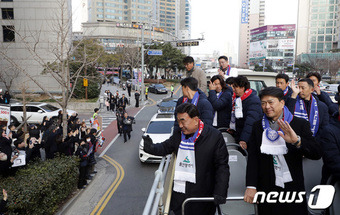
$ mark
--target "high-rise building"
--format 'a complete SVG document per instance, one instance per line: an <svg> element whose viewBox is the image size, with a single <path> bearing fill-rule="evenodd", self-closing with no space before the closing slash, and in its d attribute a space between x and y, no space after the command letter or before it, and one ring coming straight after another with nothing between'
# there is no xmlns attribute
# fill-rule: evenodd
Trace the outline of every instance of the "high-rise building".
<svg viewBox="0 0 340 215"><path fill-rule="evenodd" d="M179 24L180 0L118 0L114 1L110 0L91 0L89 10L89 22L93 23L98 22L114 22L132 24L137 23L141 23L152 26L162 28L169 32L173 33L174 35L178 35Z"/></svg>
<svg viewBox="0 0 340 215"><path fill-rule="evenodd" d="M298 16L297 43L297 55L304 53L323 53L339 47L339 32L340 28L339 21L339 0L299 0Z"/></svg>
<svg viewBox="0 0 340 215"><path fill-rule="evenodd" d="M27 87L27 91L36 93L43 92L24 72L25 72L42 86L48 86L47 90L51 92L61 92L60 84L50 75L43 72L48 63L58 62L58 57L62 59L66 57L66 53L60 53L61 46L67 51L71 42L71 0L65 0L61 1L49 0L40 1L34 0L7 0L0 2L0 6L2 13L1 20L0 47L1 45L0 74L11 74L18 72L17 76L13 79L12 92L20 92L20 88L25 85ZM59 38L64 38L65 42L61 43ZM64 29L62 31L57 29Z"/></svg>
<svg viewBox="0 0 340 215"><path fill-rule="evenodd" d="M180 3L180 16L179 32L178 39L180 40L184 40L191 39L191 0L181 0ZM191 47L189 46L190 47L185 47L181 48L183 52L187 55L190 55L190 51Z"/></svg>
<svg viewBox="0 0 340 215"><path fill-rule="evenodd" d="M242 0L241 13L240 27L239 48L238 63L239 67L244 68L248 68L249 66L249 56L250 34L250 30L256 28L263 26L265 23L265 0Z"/></svg>

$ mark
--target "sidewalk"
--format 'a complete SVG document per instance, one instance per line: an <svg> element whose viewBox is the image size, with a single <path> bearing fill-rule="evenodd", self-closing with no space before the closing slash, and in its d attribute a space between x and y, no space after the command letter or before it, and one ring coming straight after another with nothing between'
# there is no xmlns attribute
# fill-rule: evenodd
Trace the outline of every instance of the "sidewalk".
<svg viewBox="0 0 340 215"><path fill-rule="evenodd" d="M85 189L76 190L73 197L66 202L60 210L56 213L57 215L66 214L85 214L90 214L97 204L99 200L106 191L115 179L117 174L115 168L106 161L98 157L99 155L105 151L107 147L110 147L110 143L113 142L118 133L116 119L110 123L110 124L103 132L103 134L106 139L103 147L99 148L96 153L97 161L96 168L98 172L88 184ZM131 100L131 104L126 107L126 111L127 111L129 115L133 116L146 104L140 104L140 108L136 108L135 105L134 92L131 92L131 97L134 100ZM123 92L129 99L127 90L123 91L122 89L117 86L108 85L105 86L103 85L100 95L103 97L105 90L109 90L115 94L117 89L121 96ZM100 110L99 114L103 114L106 113L106 107ZM96 183L92 183L94 179Z"/></svg>

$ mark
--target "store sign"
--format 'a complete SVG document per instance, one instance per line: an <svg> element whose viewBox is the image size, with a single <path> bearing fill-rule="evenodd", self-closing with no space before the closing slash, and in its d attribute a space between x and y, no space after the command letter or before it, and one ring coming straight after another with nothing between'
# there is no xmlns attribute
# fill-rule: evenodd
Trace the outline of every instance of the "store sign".
<svg viewBox="0 0 340 215"><path fill-rule="evenodd" d="M248 16L249 4L249 0L242 0L241 13L241 23L248 23Z"/></svg>

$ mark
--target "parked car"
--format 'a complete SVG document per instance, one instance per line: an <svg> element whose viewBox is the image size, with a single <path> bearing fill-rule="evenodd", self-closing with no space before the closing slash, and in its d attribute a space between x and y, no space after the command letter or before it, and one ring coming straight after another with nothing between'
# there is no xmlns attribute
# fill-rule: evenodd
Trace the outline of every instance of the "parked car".
<svg viewBox="0 0 340 215"><path fill-rule="evenodd" d="M175 119L173 114L156 113L151 119L147 127L148 128L141 128L144 133L143 135L149 135L150 137L153 141L153 143L159 143L164 141L170 137L172 133L172 129L174 124ZM162 158L161 156L157 156L146 153L143 149L144 145L144 143L143 138L140 142L139 147L139 158L141 162L159 162Z"/></svg>
<svg viewBox="0 0 340 215"><path fill-rule="evenodd" d="M149 87L149 92L155 93L158 94L167 94L168 91L163 84L151 84Z"/></svg>
<svg viewBox="0 0 340 215"><path fill-rule="evenodd" d="M42 122L44 116L48 116L49 118L53 118L58 116L58 113L61 108L56 107L50 104L37 102L33 102L31 103L27 103L26 105L27 117L31 117L27 120L28 123L32 123L37 124ZM11 116L13 119L13 121L23 122L23 104L21 103L13 103L15 104L11 104ZM69 116L77 112L72 110L67 110L67 113Z"/></svg>
<svg viewBox="0 0 340 215"><path fill-rule="evenodd" d="M329 84L326 88L325 92L328 93L328 94L333 102L335 103L337 102L335 98L335 96L338 92L338 88L339 84Z"/></svg>
<svg viewBox="0 0 340 215"><path fill-rule="evenodd" d="M171 98L165 98L167 99L163 99L161 103L157 105L159 107L158 112L159 113L174 113L175 111L176 106L177 102L177 99Z"/></svg>

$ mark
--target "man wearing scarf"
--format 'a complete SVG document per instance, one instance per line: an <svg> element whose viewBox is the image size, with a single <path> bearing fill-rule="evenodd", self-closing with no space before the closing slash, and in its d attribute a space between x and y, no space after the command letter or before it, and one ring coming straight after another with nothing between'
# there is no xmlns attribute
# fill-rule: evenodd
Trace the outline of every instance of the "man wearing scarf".
<svg viewBox="0 0 340 215"><path fill-rule="evenodd" d="M287 100L290 96L291 97L292 92L293 92L289 85L289 76L285 74L279 74L275 77L276 81L276 87L280 88L283 91L284 95L284 101L287 102Z"/></svg>
<svg viewBox="0 0 340 215"><path fill-rule="evenodd" d="M218 59L219 65L220 67L218 71L219 75L223 77L224 80L230 76L231 68L229 64L228 59L226 56L220 56Z"/></svg>
<svg viewBox="0 0 340 215"><path fill-rule="evenodd" d="M326 127L329 123L328 107L322 102L313 96L312 92L314 91L314 85L312 80L305 78L307 79L302 79L298 81L298 87L296 86L294 81L292 81L292 88L293 92L291 97L287 99L286 105L290 111L296 117L305 119L309 121L311 130L314 136L318 136L320 130Z"/></svg>
<svg viewBox="0 0 340 215"><path fill-rule="evenodd" d="M329 109L328 111L331 117L336 111L337 113L337 108L336 104L333 103L330 97L326 92L321 90L320 87L321 77L320 73L316 72L311 72L307 74L306 78L307 78L312 80L314 84L314 90L313 95L326 104Z"/></svg>
<svg viewBox="0 0 340 215"><path fill-rule="evenodd" d="M191 77L195 78L198 82L198 88L205 94L207 94L207 81L205 72L201 69L195 66L194 63L194 59L190 56L188 56L183 59L183 63L186 69L186 77Z"/></svg>
<svg viewBox="0 0 340 215"><path fill-rule="evenodd" d="M188 203L185 209L185 215L214 215L215 211L216 205L225 203L226 199L229 180L229 176L228 153L223 136L218 130L201 121L198 116L199 116L198 108L194 105L190 103L185 103L180 105L176 108L178 124L180 129L176 129L170 138L161 143L153 144L152 139L148 136L143 136L144 144L144 151L153 155L164 156L174 152L177 156L175 165L174 182L173 190L171 198L170 209L177 215L181 215L181 207L184 200L191 197L210 197L214 196L214 203Z"/></svg>
<svg viewBox="0 0 340 215"><path fill-rule="evenodd" d="M240 75L233 79L232 87L234 92L232 99L232 110L230 123L230 127L227 131L234 137L236 142L240 144L243 149L247 149L247 144L249 140L251 133L252 127L255 121L259 120L262 114L260 100L255 90L250 89L250 84L247 78Z"/></svg>
<svg viewBox="0 0 340 215"><path fill-rule="evenodd" d="M305 157L311 159L316 160L321 158L321 146L314 138L310 129L310 125L306 120L293 116L285 105L283 93L281 89L276 87L268 87L260 92L261 105L264 113L262 119L254 123L250 140L248 146L248 155L246 179L246 184L247 188L245 193L244 200L249 203L253 203L254 197L257 191L262 191L266 193L273 191L279 192L283 191L286 197L288 191L292 192L293 191L299 192L304 190L304 180L302 164L302 158ZM260 203L258 206L258 211L260 215L288 215L307 215L307 206L305 196L303 202L299 203L280 203L278 200L277 203Z"/></svg>
<svg viewBox="0 0 340 215"><path fill-rule="evenodd" d="M199 117L205 124L212 125L213 121L214 114L214 110L211 104L208 100L206 95L198 88L198 80L192 77L182 79L180 83L182 87L182 92L183 96L179 98L177 102L176 107L183 103L191 103L197 106L199 113ZM175 122L174 124L176 129L178 126L178 124L176 116L176 110L175 113Z"/></svg>

